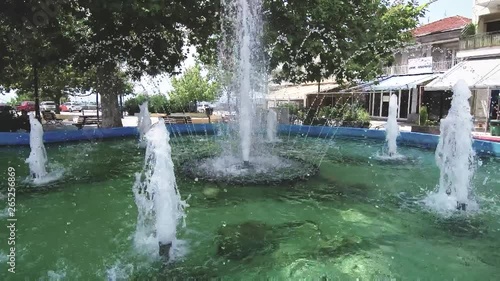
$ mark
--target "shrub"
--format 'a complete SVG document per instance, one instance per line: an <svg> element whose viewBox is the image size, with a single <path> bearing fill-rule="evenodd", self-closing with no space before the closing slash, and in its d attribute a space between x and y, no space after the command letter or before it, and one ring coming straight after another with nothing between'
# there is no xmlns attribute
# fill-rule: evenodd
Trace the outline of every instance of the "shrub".
<svg viewBox="0 0 500 281"><path fill-rule="evenodd" d="M419 122L421 126L425 126L428 122L428 114L427 107L422 105L419 111Z"/></svg>
<svg viewBox="0 0 500 281"><path fill-rule="evenodd" d="M359 104L338 103L334 106L327 106L319 108L315 117L310 116L303 122L306 124L316 124L320 125L324 121L323 118L330 121L336 121L329 124L337 124L341 126L354 127L369 127L370 117L369 113ZM311 110L311 112L316 112L316 110Z"/></svg>
<svg viewBox="0 0 500 281"><path fill-rule="evenodd" d="M289 112L290 115L297 115L300 109L299 106L295 103L286 103L278 105L278 108L287 108Z"/></svg>
<svg viewBox="0 0 500 281"><path fill-rule="evenodd" d="M146 101L148 101L148 108L149 112L154 113L168 113L169 103L166 96L159 94L149 96L142 94L136 96L125 101L125 111L127 111L129 115L133 115L140 112L139 106Z"/></svg>

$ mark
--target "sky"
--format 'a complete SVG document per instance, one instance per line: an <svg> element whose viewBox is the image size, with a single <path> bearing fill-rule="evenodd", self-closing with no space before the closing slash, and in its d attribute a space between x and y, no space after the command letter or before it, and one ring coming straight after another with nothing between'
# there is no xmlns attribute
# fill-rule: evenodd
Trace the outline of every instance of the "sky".
<svg viewBox="0 0 500 281"><path fill-rule="evenodd" d="M472 18L472 12L473 0L438 0L429 6L428 11L425 16L421 20L421 24L425 24L434 21L447 17L458 15L470 18ZM172 89L169 77L162 77L154 79L148 77L144 77L140 82L136 82L134 88L136 93L143 93L154 94L160 92L164 94ZM190 48L189 52L190 54L183 64L183 69L194 65L195 61L192 55L194 53L194 49ZM0 102L7 102L16 94L12 93L4 95L0 95ZM73 98L74 101L95 101L95 96L83 98ZM421 4L429 2L429 0L419 0L420 5Z"/></svg>
<svg viewBox="0 0 500 281"><path fill-rule="evenodd" d="M421 19L421 23L424 24L438 20L447 17L458 15L470 18L472 18L472 12L473 4L474 0L437 0L436 2L432 3L429 7L425 17ZM422 4L429 2L429 0L419 0L419 3Z"/></svg>

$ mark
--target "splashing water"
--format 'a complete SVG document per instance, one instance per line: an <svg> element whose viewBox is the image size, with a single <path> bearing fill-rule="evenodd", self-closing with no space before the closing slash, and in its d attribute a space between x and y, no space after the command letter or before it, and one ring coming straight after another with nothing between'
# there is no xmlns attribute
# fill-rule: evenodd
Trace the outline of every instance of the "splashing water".
<svg viewBox="0 0 500 281"><path fill-rule="evenodd" d="M399 130L399 126L397 122L398 103L398 99L397 95L393 94L390 98L389 107L389 114L386 126L386 138L388 150L387 152L389 157L398 156L397 149L397 144L396 140L400 134Z"/></svg>
<svg viewBox="0 0 500 281"><path fill-rule="evenodd" d="M255 141L265 139L265 117L261 118L257 112L259 108L264 108L266 85L264 51L262 43L262 32L263 28L262 15L262 0L223 0L221 21L222 27L223 39L220 43L219 71L226 74L221 77L225 89L220 101L228 107L224 109L230 114L235 113L236 120L229 120L229 129L231 133L227 136L232 139L222 146L228 148L227 153L239 158L243 162L248 162L252 155L258 154L261 149L261 142Z"/></svg>
<svg viewBox="0 0 500 281"><path fill-rule="evenodd" d="M30 174L34 181L44 178L48 174L46 169L47 161L48 163L47 157L46 150L43 143L43 137L44 133L42 125L34 116L33 114L29 114L30 124L30 145L31 151L26 163L28 163L30 170Z"/></svg>
<svg viewBox="0 0 500 281"><path fill-rule="evenodd" d="M453 95L450 109L446 118L441 120L440 129L441 133L435 155L436 159L436 163L440 170L439 191L428 196L423 202L430 207L438 211L445 212L456 210L476 210L478 207L473 198L471 182L475 170L474 163L475 153L472 146L473 142L472 134L473 128L473 122L470 110L469 98L472 96L468 86L465 81L459 80L453 88Z"/></svg>
<svg viewBox="0 0 500 281"><path fill-rule="evenodd" d="M145 135L147 142L145 160L145 164L142 173L136 175L136 182L133 187L138 213L137 224L135 236L135 245L137 249L152 257L166 256L170 259L175 259L176 255L176 247L180 245L176 239L177 227L181 221L185 227L185 214L184 209L188 205L182 200L176 184L174 170L174 166L171 157L171 148L169 142L170 138L163 119L160 119ZM164 253L166 248L169 253Z"/></svg>
<svg viewBox="0 0 500 281"><path fill-rule="evenodd" d="M29 157L25 161L29 166L30 171L30 175L27 179L28 182L31 182L36 185L40 185L49 183L58 179L63 175L64 171L63 169L60 169L51 173L47 172L48 159L45 147L43 141L43 137L44 133L42 124L35 118L34 114L29 114L30 124L30 149L31 149Z"/></svg>
<svg viewBox="0 0 500 281"><path fill-rule="evenodd" d="M138 119L138 125L139 137L140 145L141 147L145 147L147 145L147 141L145 139L145 135L148 131L150 128L152 124L150 114L148 110L148 103L147 101L145 102L138 107L140 107L140 111Z"/></svg>
<svg viewBox="0 0 500 281"><path fill-rule="evenodd" d="M277 118L277 114L274 110L270 109L268 110L267 119L267 140L270 142L274 142L278 141L277 134L277 125L278 121Z"/></svg>
<svg viewBox="0 0 500 281"><path fill-rule="evenodd" d="M239 62L238 76L240 80L239 91L239 127L242 156L244 162L248 162L250 158L250 151L252 143L252 121L255 115L255 108L252 101L252 93L251 80L254 67L252 64L252 53L256 48L255 39L260 38L259 29L255 29L256 19L257 14L255 9L260 9L261 3L257 0L238 0L238 17L239 51Z"/></svg>

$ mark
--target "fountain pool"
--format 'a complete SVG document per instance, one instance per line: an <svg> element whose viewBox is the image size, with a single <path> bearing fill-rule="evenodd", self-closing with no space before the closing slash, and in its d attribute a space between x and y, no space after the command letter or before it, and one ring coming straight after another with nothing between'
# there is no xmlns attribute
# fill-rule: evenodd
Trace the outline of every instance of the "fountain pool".
<svg viewBox="0 0 500 281"><path fill-rule="evenodd" d="M427 210L420 202L439 182L439 171L435 165L434 151L402 146L397 150L416 161L394 164L377 161L374 156L384 145L383 141L342 139L333 140L282 136L282 141L273 149L317 163L322 160L318 174L308 180L280 184L276 186L258 185L244 187L203 182L176 173L177 184L183 199L191 206L187 209L186 228L178 230L178 238L186 242L184 256L173 263L165 265L146 259L134 249L137 214L132 187L135 180L134 174L143 168L145 149L138 148L136 139L46 146L49 162L65 166L64 178L36 190L22 181L29 172L24 161L30 148L0 148L0 166L5 172L9 166L15 167L17 178L17 228L16 279L7 270L7 243L0 243L0 280L137 280L172 279L185 280L191 277L198 279L253 280L264 277L275 280L319 279L330 280L384 280L389 278L415 280L488 280L499 275L500 253L494 249L500 248L500 188L500 158L483 157L473 179L480 211L472 215L460 215L444 218ZM171 138L174 165L178 170L186 159L201 156L218 149L219 142L211 137L186 136ZM7 179L1 178L1 190L6 190ZM0 232L0 241L7 241L7 232ZM7 206L5 197L0 204L2 211ZM325 153L325 144L331 148Z"/></svg>

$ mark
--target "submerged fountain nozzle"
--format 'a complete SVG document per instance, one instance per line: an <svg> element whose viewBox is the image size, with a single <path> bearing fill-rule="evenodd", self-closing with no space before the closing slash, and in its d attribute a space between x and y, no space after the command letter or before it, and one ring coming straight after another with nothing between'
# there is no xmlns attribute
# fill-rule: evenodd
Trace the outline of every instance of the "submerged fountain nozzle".
<svg viewBox="0 0 500 281"><path fill-rule="evenodd" d="M466 203L463 203L457 202L457 210L464 211L466 211Z"/></svg>
<svg viewBox="0 0 500 281"><path fill-rule="evenodd" d="M169 260L169 256L170 250L172 246L172 242L164 244L166 243L159 242L159 254L160 258L165 259L163 260L167 261Z"/></svg>
<svg viewBox="0 0 500 281"><path fill-rule="evenodd" d="M243 168L250 168L250 164L249 161L243 161Z"/></svg>

